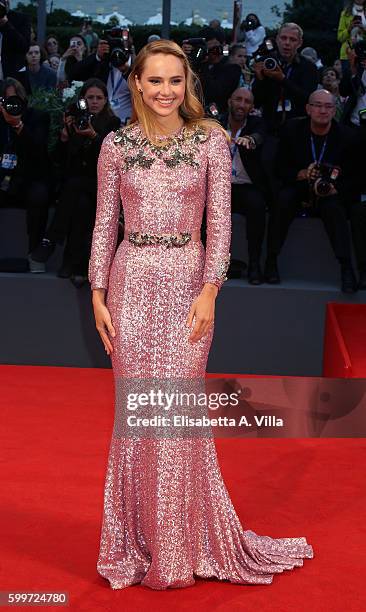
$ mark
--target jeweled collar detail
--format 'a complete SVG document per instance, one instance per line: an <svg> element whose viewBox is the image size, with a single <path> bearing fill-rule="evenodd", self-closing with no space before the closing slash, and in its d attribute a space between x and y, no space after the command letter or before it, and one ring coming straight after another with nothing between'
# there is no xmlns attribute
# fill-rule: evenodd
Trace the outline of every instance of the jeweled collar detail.
<svg viewBox="0 0 366 612"><path fill-rule="evenodd" d="M114 143L122 147L124 152L124 157L125 169L128 170L135 166L139 166L145 168L150 168L157 159L161 159L169 168L173 168L183 163L195 167L199 167L199 162L195 159L195 155L198 151L199 144L206 141L209 135L203 128L198 125L191 129L184 126L175 134L167 139L167 143L160 146L154 144L145 136L139 124L136 123L117 129L114 139Z"/></svg>

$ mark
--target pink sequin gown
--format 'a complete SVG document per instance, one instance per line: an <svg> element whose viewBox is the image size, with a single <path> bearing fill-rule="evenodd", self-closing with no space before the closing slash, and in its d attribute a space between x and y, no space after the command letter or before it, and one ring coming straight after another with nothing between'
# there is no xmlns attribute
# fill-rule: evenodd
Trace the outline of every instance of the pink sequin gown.
<svg viewBox="0 0 366 612"><path fill-rule="evenodd" d="M231 160L225 136L216 127L207 135L198 127L190 135L185 127L177 133L174 142L159 151L146 140L139 125L133 124L107 136L101 150L98 168L98 204L89 269L90 287L108 289L106 300L116 332L113 342L112 365L116 382L125 377L147 379L167 376L187 379L204 376L213 330L194 345L187 342L191 331L185 324L192 301L200 292L204 282L214 282L220 289L228 266L231 226L231 206L230 202ZM233 506L221 475L214 442L211 437L196 439L134 439L119 435L113 430L105 485L104 512L97 570L115 590L137 583L156 589L194 585L194 576L211 577L243 584L271 584L274 574L303 565L303 559L313 557L313 550L304 537L273 539L243 528ZM120 197L123 205L126 228L157 235L200 230L204 208L207 203L207 237L206 252L201 242L190 242L180 247L167 248L161 244L137 246L123 239L115 253ZM125 409L116 398L116 418L120 419Z"/></svg>

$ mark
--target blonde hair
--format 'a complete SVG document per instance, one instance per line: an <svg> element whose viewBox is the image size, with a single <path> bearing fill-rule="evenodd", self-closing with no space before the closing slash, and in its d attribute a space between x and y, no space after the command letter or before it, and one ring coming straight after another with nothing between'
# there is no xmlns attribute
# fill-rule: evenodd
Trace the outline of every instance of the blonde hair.
<svg viewBox="0 0 366 612"><path fill-rule="evenodd" d="M185 126L192 129L196 126L202 127L205 131L209 132L211 128L219 128L225 135L229 141L229 138L227 133L217 120L211 119L205 117L204 108L202 102L202 92L198 77L193 71L189 63L187 56L177 43L169 40L156 40L149 43L142 48L135 59L131 72L128 78L128 85L131 93L132 101L132 114L130 123L139 122L142 126L147 137L157 145L162 145L165 143L153 138L157 131L158 123L154 114L144 102L142 96L138 90L135 77L140 80L147 59L153 55L160 53L174 56L181 60L183 66L185 77L185 92L184 99L179 109L179 114L184 120ZM197 86L199 89L199 98L196 91Z"/></svg>
<svg viewBox="0 0 366 612"><path fill-rule="evenodd" d="M293 22L287 22L283 24L279 28L278 32L278 36L282 31L284 29L292 29L297 31L298 36L302 41L304 34L303 29L297 24Z"/></svg>

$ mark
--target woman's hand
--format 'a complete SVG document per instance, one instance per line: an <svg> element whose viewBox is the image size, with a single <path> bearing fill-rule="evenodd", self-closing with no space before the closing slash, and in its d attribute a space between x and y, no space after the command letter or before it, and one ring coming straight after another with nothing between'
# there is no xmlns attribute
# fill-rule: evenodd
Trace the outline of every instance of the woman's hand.
<svg viewBox="0 0 366 612"><path fill-rule="evenodd" d="M96 325L108 356L113 352L113 347L109 338L109 335L115 337L116 333L111 320L111 316L108 309L105 304L104 298L105 290L93 290L93 297L92 301Z"/></svg>
<svg viewBox="0 0 366 612"><path fill-rule="evenodd" d="M208 333L214 322L215 305L215 301L218 291L217 286L211 283L206 283L200 294L193 302L187 318L186 324L187 328L192 326L193 318L195 315L195 325L189 337L189 341L192 343L196 342Z"/></svg>
<svg viewBox="0 0 366 612"><path fill-rule="evenodd" d="M93 139L97 136L97 132L94 129L91 122L90 118L89 121L88 128L82 130L78 129L74 124L74 129L76 133L80 135L88 138Z"/></svg>

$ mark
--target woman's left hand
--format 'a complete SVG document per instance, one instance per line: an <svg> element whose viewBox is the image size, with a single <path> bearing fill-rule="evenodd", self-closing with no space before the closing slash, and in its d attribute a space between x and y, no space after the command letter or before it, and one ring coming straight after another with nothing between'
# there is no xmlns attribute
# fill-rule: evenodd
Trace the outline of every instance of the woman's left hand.
<svg viewBox="0 0 366 612"><path fill-rule="evenodd" d="M193 302L188 315L186 323L187 327L192 327L193 317L195 317L195 325L189 337L189 341L193 343L199 340L209 332L214 322L215 304L215 300L217 295L218 289L215 285L210 283L211 284L206 284L200 294Z"/></svg>
<svg viewBox="0 0 366 612"><path fill-rule="evenodd" d="M77 128L75 124L74 125L74 129L76 133L87 138L89 138L93 139L97 136L97 132L94 129L91 123L91 121L89 118L89 124L87 129L81 130Z"/></svg>

